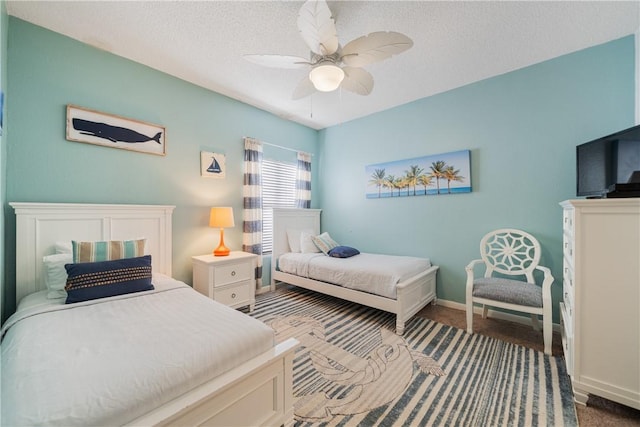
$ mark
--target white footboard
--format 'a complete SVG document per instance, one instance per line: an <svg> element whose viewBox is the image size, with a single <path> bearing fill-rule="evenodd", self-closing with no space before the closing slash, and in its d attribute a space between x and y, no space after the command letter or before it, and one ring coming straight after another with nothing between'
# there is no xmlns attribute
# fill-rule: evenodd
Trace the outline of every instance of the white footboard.
<svg viewBox="0 0 640 427"><path fill-rule="evenodd" d="M439 267L434 266L420 274L404 282L398 284L397 289L396 331L397 335L403 335L406 322L424 307L431 302L436 303L436 274Z"/></svg>
<svg viewBox="0 0 640 427"><path fill-rule="evenodd" d="M397 299L392 299L328 283L294 275L275 270L272 274L272 280L283 282L367 306L396 314L396 331L397 335L403 335L406 322L414 315L430 302L436 302L436 274L439 267L433 266L423 272L404 282L398 283L397 294Z"/></svg>
<svg viewBox="0 0 640 427"><path fill-rule="evenodd" d="M286 426L293 425L293 360L298 341L290 338L269 351L218 377L141 417L127 424L133 426L163 426L173 425L196 426L209 425L232 426Z"/></svg>

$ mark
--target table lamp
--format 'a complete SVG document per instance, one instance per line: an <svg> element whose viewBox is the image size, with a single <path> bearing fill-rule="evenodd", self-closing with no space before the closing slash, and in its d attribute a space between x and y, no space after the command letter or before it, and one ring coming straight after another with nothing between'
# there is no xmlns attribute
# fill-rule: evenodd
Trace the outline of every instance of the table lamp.
<svg viewBox="0 0 640 427"><path fill-rule="evenodd" d="M209 226L211 227L220 228L220 236L219 245L213 252L214 256L228 256L230 252L229 248L224 245L224 228L234 227L233 209L230 207L212 207L210 211L210 217Z"/></svg>

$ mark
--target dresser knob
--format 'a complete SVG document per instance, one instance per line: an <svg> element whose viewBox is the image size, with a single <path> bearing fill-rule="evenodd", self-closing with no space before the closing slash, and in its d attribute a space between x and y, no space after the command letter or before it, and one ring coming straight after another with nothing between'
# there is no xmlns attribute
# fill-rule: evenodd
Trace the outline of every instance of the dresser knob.
<svg viewBox="0 0 640 427"><path fill-rule="evenodd" d="M232 293L231 297L233 298L231 299L235 299L236 297L236 293Z"/></svg>
<svg viewBox="0 0 640 427"><path fill-rule="evenodd" d="M236 274L235 270L234 272L233 270L231 273L231 276L235 276Z"/></svg>

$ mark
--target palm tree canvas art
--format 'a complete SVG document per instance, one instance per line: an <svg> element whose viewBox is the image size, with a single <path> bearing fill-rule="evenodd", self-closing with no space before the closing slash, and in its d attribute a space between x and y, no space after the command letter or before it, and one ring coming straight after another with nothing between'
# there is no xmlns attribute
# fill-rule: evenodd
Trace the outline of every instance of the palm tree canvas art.
<svg viewBox="0 0 640 427"><path fill-rule="evenodd" d="M447 153L369 165L365 167L366 187L366 198L381 198L468 193L472 191L470 161L470 149Z"/></svg>

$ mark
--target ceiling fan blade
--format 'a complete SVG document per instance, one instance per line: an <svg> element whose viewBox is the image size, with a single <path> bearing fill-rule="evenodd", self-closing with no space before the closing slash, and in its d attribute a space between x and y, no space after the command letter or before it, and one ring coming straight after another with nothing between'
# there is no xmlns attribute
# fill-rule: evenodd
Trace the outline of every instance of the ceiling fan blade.
<svg viewBox="0 0 640 427"><path fill-rule="evenodd" d="M386 32L375 32L358 38L348 43L342 50L342 60L347 66L360 67L383 60L407 50L413 46L413 42L410 38L403 34L395 32Z"/></svg>
<svg viewBox="0 0 640 427"><path fill-rule="evenodd" d="M365 96L371 93L374 83L372 75L368 72L361 68L345 67L343 69L345 76L341 84L342 88L351 92Z"/></svg>
<svg viewBox="0 0 640 427"><path fill-rule="evenodd" d="M309 0L304 3L300 9L297 22L298 28L304 41L309 47L311 51L319 55L330 55L334 53L338 50L339 44L335 26L335 22L331 16L331 12L325 0Z"/></svg>
<svg viewBox="0 0 640 427"><path fill-rule="evenodd" d="M310 64L308 60L304 58L295 56L277 55L253 54L249 55L244 55L244 58L249 61L260 65L274 68L295 69L301 69L309 67Z"/></svg>
<svg viewBox="0 0 640 427"><path fill-rule="evenodd" d="M307 75L299 83L293 93L292 99L296 100L301 99L310 95L311 95L317 91L313 84Z"/></svg>

